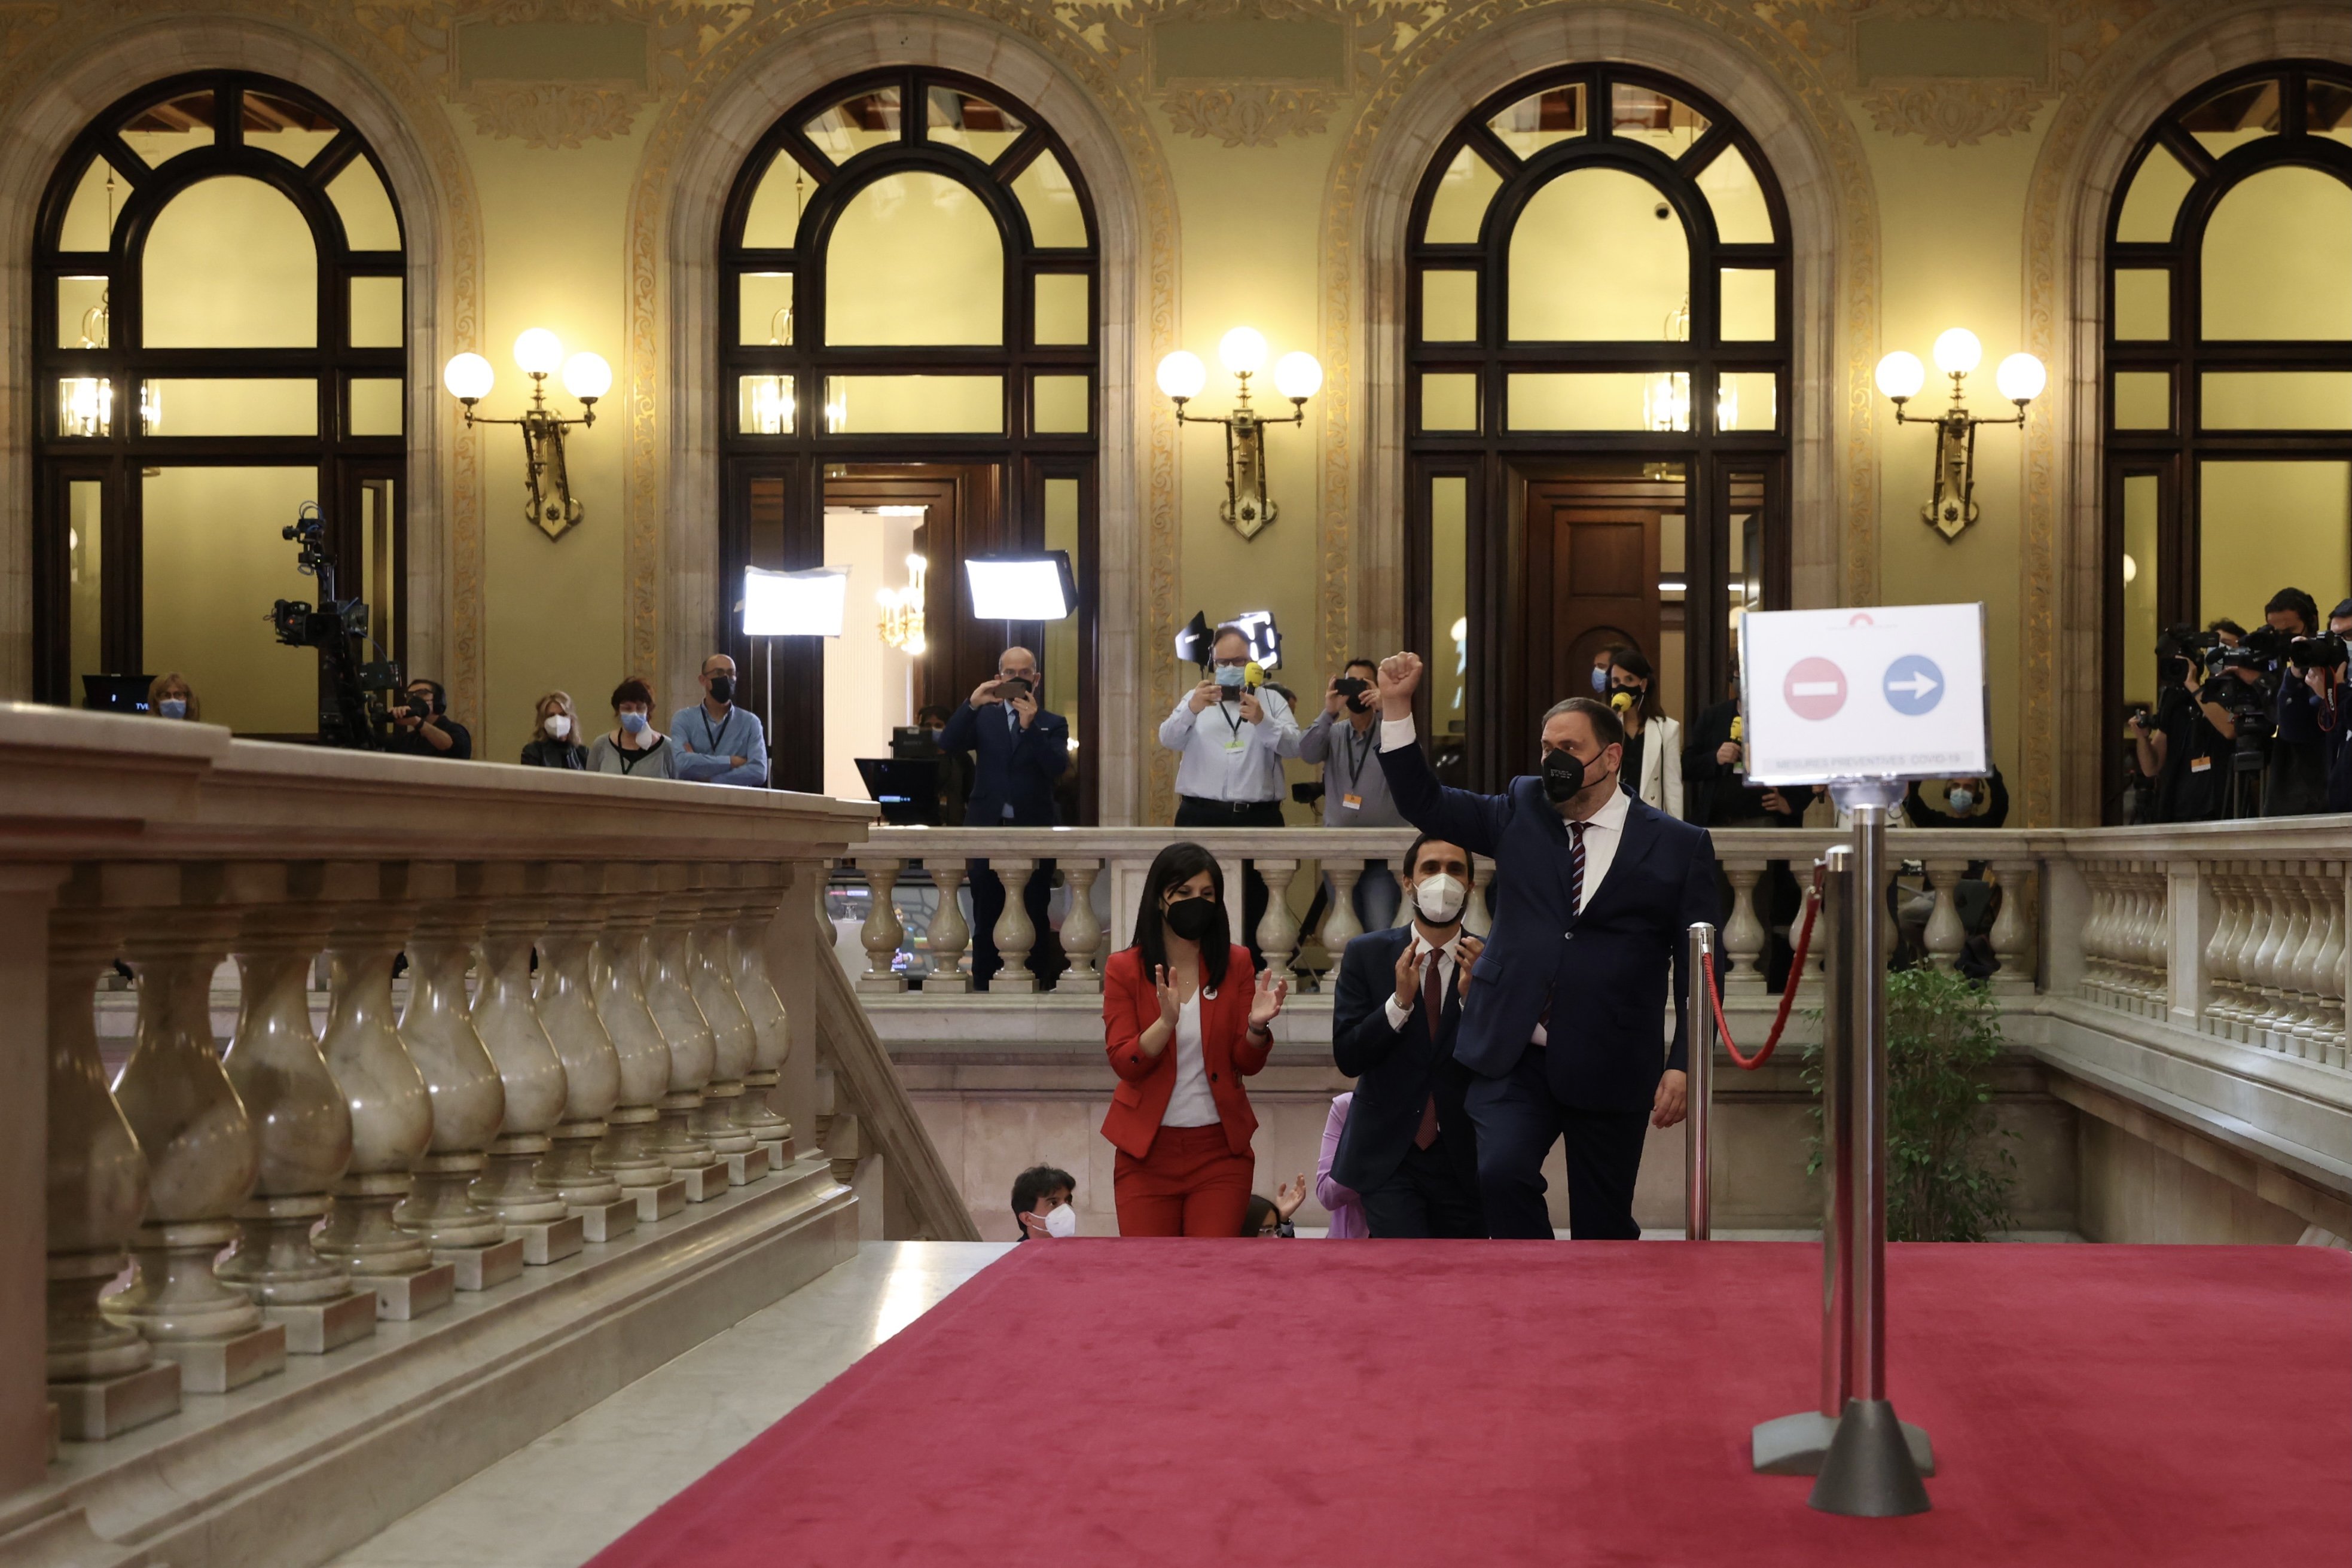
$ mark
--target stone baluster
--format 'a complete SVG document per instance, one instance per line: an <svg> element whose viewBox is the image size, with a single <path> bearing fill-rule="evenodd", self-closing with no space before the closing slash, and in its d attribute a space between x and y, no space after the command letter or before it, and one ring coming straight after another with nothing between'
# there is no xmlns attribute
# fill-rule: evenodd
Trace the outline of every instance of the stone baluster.
<svg viewBox="0 0 2352 1568"><path fill-rule="evenodd" d="M1719 984L1725 996L1765 994L1767 983L1764 968L1769 932L1757 910L1757 896L1768 864L1761 860L1740 858L1722 862L1732 889L1732 906L1720 931Z"/></svg>
<svg viewBox="0 0 2352 1568"><path fill-rule="evenodd" d="M126 1244L137 1231L149 1193L146 1163L138 1142L108 1089L94 1027L94 987L109 968L121 935L121 916L104 910L98 869L83 866L63 890L50 917L47 994L49 1049L47 1096L47 1378L61 1436L75 1441L99 1441L176 1412L182 1402L178 1364L155 1360L152 1349L135 1328L100 1311L100 1293L127 1263Z"/></svg>
<svg viewBox="0 0 2352 1568"><path fill-rule="evenodd" d="M764 1177L769 1168L767 1152L759 1146L756 1121L743 1102L748 1098L743 1078L751 1071L758 1046L753 1021L735 988L728 952L729 928L742 894L722 878L730 874L728 868L709 868L704 871L705 887L695 901L696 915L685 948L689 989L712 1031L714 1045L713 1079L706 1090L706 1114L713 1145L728 1163L730 1184L742 1185Z"/></svg>
<svg viewBox="0 0 2352 1568"><path fill-rule="evenodd" d="M1068 906L1059 937L1069 966L1055 983L1055 990L1066 994L1099 994L1103 984L1097 963L1105 942L1105 930L1092 902L1092 892L1103 865L1099 860L1065 858L1061 862L1068 897Z"/></svg>
<svg viewBox="0 0 2352 1568"><path fill-rule="evenodd" d="M2288 950L2296 912L2284 890L2282 861L2261 862L2256 894L2270 916L2262 942L2255 951L2252 969L2257 998L2246 1021L2246 1042L2263 1048L2276 1048L2272 1031L2283 1012L2284 995L2281 984L2282 954Z"/></svg>
<svg viewBox="0 0 2352 1568"><path fill-rule="evenodd" d="M406 1321L450 1304L455 1267L436 1262L427 1243L394 1222L395 1207L414 1194L412 1168L428 1151L435 1128L434 1106L425 1078L394 1027L391 984L394 961L416 914L412 866L394 863L363 868L374 878L376 897L335 906L329 930L331 1005L321 1053L346 1100L352 1121L353 1156L335 1187L332 1213L315 1242L317 1250L351 1268L354 1287L374 1290L379 1319Z"/></svg>
<svg viewBox="0 0 2352 1568"><path fill-rule="evenodd" d="M2076 983L2076 990L2084 999L2095 1003L2100 1001L2098 935L2104 912L2104 888L2097 865L2085 862L2078 867L2085 895L2085 913L2076 939L2082 957L2081 968Z"/></svg>
<svg viewBox="0 0 2352 1568"><path fill-rule="evenodd" d="M619 1058L620 1088L616 1105L607 1116L608 1134L598 1152L598 1165L610 1172L636 1204L638 1223L646 1226L678 1213L685 1205L685 1182L674 1175L664 1148L659 1110L669 1091L673 1065L668 1045L647 1006L643 990L646 953L659 900L647 865L620 864L605 868L611 907L592 958L596 1009ZM708 1163L707 1149L698 1158Z"/></svg>
<svg viewBox="0 0 2352 1568"><path fill-rule="evenodd" d="M1993 983L1997 990L2031 991L2034 978L2036 955L2029 907L2029 880L2033 868L2032 861L2011 861L1995 865L1994 873L1999 884L2000 907L1989 932L1989 939L1999 965Z"/></svg>
<svg viewBox="0 0 2352 1568"><path fill-rule="evenodd" d="M1923 942L1932 967L1946 973L1955 972L1967 942L1966 928L1957 908L1957 889L1968 867L1964 858L1938 858L1924 861L1934 896L1934 905L1923 933Z"/></svg>
<svg viewBox="0 0 2352 1568"><path fill-rule="evenodd" d="M1353 895L1365 871L1364 860L1355 856L1326 857L1323 865L1330 890L1318 939L1335 974L1348 943L1363 931L1353 907ZM1336 978L1325 983L1336 987Z"/></svg>
<svg viewBox="0 0 2352 1568"><path fill-rule="evenodd" d="M733 910L727 952L735 990L751 1021L755 1041L751 1068L744 1074L745 1094L738 1107L738 1119L767 1152L772 1169L780 1169L794 1156L792 1124L772 1103L791 1049L790 1018L769 973L765 947L768 927L777 916L792 878L790 868L779 865L751 868Z"/></svg>
<svg viewBox="0 0 2352 1568"><path fill-rule="evenodd" d="M127 894L143 906L131 911L124 950L139 976L136 1044L115 1086L115 1099L147 1159L150 1189L144 1219L131 1243L136 1275L130 1288L100 1303L107 1315L137 1330L163 1358L179 1363L184 1390L218 1394L284 1369L286 1330L263 1321L256 1302L215 1276L214 1258L238 1235L235 1215L254 1190L259 1173L259 1147L249 1118L222 1065L209 1012L210 982L233 940L236 916L220 906L223 873L217 866L125 865L107 868L110 884L120 874Z"/></svg>
<svg viewBox="0 0 2352 1568"><path fill-rule="evenodd" d="M1297 869L1298 860L1257 858L1255 866L1267 887L1267 902L1257 926L1256 935L1267 973L1276 981L1296 982L1290 961L1297 947L1300 925L1288 907L1287 891Z"/></svg>
<svg viewBox="0 0 2352 1568"><path fill-rule="evenodd" d="M1034 857L1018 858L991 857L990 866L999 876L1006 890L1003 910L996 922L992 937L1003 966L988 981L992 994L1031 994L1038 989L1037 980L1028 965L1038 935L1028 914L1024 890L1036 862Z"/></svg>
<svg viewBox="0 0 2352 1568"><path fill-rule="evenodd" d="M971 934L959 895L966 878L965 867L942 858L925 861L937 891L937 908L929 925L927 942L930 965L921 983L925 993L964 994L970 991L971 977L961 966Z"/></svg>
<svg viewBox="0 0 2352 1568"><path fill-rule="evenodd" d="M483 888L491 897L479 942L477 989L471 1011L475 1028L497 1069L503 1088L504 1111L499 1132L486 1152L484 1171L469 1191L473 1201L500 1216L507 1239L523 1241L526 1266L544 1266L580 1251L585 1228L555 1183L541 1178L541 1167L552 1152L551 1130L562 1121L569 1096L567 1075L536 1009L531 970L534 947L544 930L548 875L546 866L503 863L484 867Z"/></svg>
<svg viewBox="0 0 2352 1568"><path fill-rule="evenodd" d="M2288 863L2289 881L2298 906L2301 940L2286 958L2284 974L2289 1016L2279 1024L2280 1048L2287 1054L2308 1060L2322 1054L2318 1047L2318 962L2326 940L2326 910L2317 862Z"/></svg>
<svg viewBox="0 0 2352 1568"><path fill-rule="evenodd" d="M2261 949L2270 931L2272 910L2264 890L2267 879L2262 861L2238 862L2240 884L2248 912L2232 961L2237 984L2234 1004L2229 1017L2228 1037L2244 1044L2249 1040L2252 1022L2262 1011L2258 962Z"/></svg>
<svg viewBox="0 0 2352 1568"><path fill-rule="evenodd" d="M2317 965L2321 1058L2328 1066L2342 1068L2347 1065L2347 949L2352 931L2347 931L2346 863L2330 861L2322 867L2323 899L2326 908L2326 935Z"/></svg>
<svg viewBox="0 0 2352 1568"><path fill-rule="evenodd" d="M2120 1004L2127 1012L2144 1012L2149 990L2145 935L2149 924L2147 889L2137 863L2123 863L2116 869L2118 916L2114 942Z"/></svg>
<svg viewBox="0 0 2352 1568"><path fill-rule="evenodd" d="M861 942L867 954L868 972L857 979L857 989L862 993L900 993L906 989L906 979L895 970L895 961L906 933L895 910L894 892L902 862L896 858L859 858L855 863L866 878L869 892L868 912L861 931ZM1008 910L1021 908L1020 885L1007 881L1011 892L1006 900Z"/></svg>
<svg viewBox="0 0 2352 1568"><path fill-rule="evenodd" d="M2207 879L2220 907L2216 923L2206 945L2207 994L2200 1008L2200 1026L2205 1032L2226 1035L2230 1012L2235 1002L2234 954L2246 912L2234 867L2230 862L2214 862L2208 867Z"/></svg>
<svg viewBox="0 0 2352 1568"><path fill-rule="evenodd" d="M2119 920L2119 909L2114 868L2106 863L2095 863L2084 871L2093 893L2092 915L2083 938L2086 956L2084 985L2092 999L2105 1005L2118 1005L2117 983L2120 975L2114 960Z"/></svg>
<svg viewBox="0 0 2352 1568"><path fill-rule="evenodd" d="M1472 854L1472 885L1462 921L1463 931L1483 940L1490 933L1491 917L1486 903L1485 891L1495 871L1493 861Z"/></svg>
<svg viewBox="0 0 2352 1568"><path fill-rule="evenodd" d="M2147 984L2143 1012L2158 1018L2168 1016L2170 988L2170 895L2168 871L2162 863L2144 864L2141 869L2146 896L2146 912L2140 942Z"/></svg>
<svg viewBox="0 0 2352 1568"><path fill-rule="evenodd" d="M543 928L538 940L539 966L533 1000L538 1017L563 1069L567 1095L560 1120L550 1131L551 1151L540 1166L539 1180L560 1193L571 1215L582 1222L586 1242L606 1243L635 1228L637 1208L613 1173L600 1166L598 1156L621 1090L620 1055L596 1008L593 963L596 939L610 909L603 895L606 872L602 865L566 863L548 867Z"/></svg>
<svg viewBox="0 0 2352 1568"><path fill-rule="evenodd" d="M503 1124L507 1104L503 1081L473 1019L467 981L488 913L481 865L415 867L416 888L426 899L406 943L409 991L399 1022L399 1037L425 1082L432 1100L432 1132L428 1147L414 1166L415 1185L394 1213L395 1221L427 1242L436 1261L454 1266L457 1289L483 1291L520 1275L526 1244L508 1237L504 1219L474 1191L488 1164L488 1151Z"/></svg>
<svg viewBox="0 0 2352 1568"><path fill-rule="evenodd" d="M671 1067L668 1089L662 1100L659 1152L685 1184L688 1200L699 1203L720 1196L729 1187L729 1169L713 1138L705 1091L714 1074L717 1045L709 1025L691 994L687 950L698 897L689 887L693 870L682 865L658 868L661 894L646 948L643 978L646 1006L668 1047ZM722 1122L722 1138L739 1149L752 1142Z"/></svg>
<svg viewBox="0 0 2352 1568"><path fill-rule="evenodd" d="M236 1212L241 1232L235 1251L216 1266L216 1274L260 1304L265 1320L283 1326L289 1353L320 1354L375 1332L375 1292L353 1289L348 1267L316 1251L311 1231L331 1211L333 1188L353 1156L352 1110L321 1054L310 1011L308 982L312 961L325 943L321 917L324 900L366 897L371 880L362 866L312 863L228 866L231 898L244 909L235 954L240 979L240 1009L224 1067L257 1131L260 1175L251 1198Z"/></svg>

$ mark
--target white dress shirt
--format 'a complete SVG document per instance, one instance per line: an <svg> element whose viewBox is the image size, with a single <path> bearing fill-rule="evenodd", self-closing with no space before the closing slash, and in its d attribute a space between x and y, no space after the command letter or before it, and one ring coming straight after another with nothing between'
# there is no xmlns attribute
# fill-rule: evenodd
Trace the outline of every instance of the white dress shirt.
<svg viewBox="0 0 2352 1568"><path fill-rule="evenodd" d="M1207 1079L1201 1031L1201 992L1181 1003L1174 1032L1173 1048L1176 1053L1176 1083L1161 1121L1161 1126L1188 1128L1217 1124L1221 1120Z"/></svg>
<svg viewBox="0 0 2352 1568"><path fill-rule="evenodd" d="M1435 952L1441 997L1451 985L1457 965L1457 952L1461 933L1442 948L1433 947L1415 923L1412 929L1412 952L1416 956ZM1384 1002L1385 1016L1391 1031L1402 1031L1410 1017L1410 1009L1398 1005L1392 990ZM1431 1018L1429 1026L1433 1039L1436 1035L1439 1020Z"/></svg>
<svg viewBox="0 0 2352 1568"><path fill-rule="evenodd" d="M1188 691L1158 731L1161 745L1181 753L1174 786L1179 795L1228 803L1280 802L1285 787L1283 759L1297 755L1300 733L1290 708L1278 694L1262 686L1255 694L1265 717L1260 723L1243 721L1238 702L1216 702L1195 715Z"/></svg>
<svg viewBox="0 0 2352 1568"><path fill-rule="evenodd" d="M1601 888L1621 846L1633 799L1622 787L1611 790L1604 804L1584 821L1583 841L1585 867L1580 889L1579 912L1591 905ZM1388 752L1416 742L1413 722L1411 718L1381 721L1381 751ZM1547 1030L1538 1023L1531 1037L1536 1045L1547 1044Z"/></svg>

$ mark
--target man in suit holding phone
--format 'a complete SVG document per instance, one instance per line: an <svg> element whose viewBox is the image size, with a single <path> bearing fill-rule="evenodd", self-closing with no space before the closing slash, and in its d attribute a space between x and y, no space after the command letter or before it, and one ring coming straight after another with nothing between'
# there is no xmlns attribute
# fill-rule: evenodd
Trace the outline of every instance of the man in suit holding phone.
<svg viewBox="0 0 2352 1568"><path fill-rule="evenodd" d="M945 752L971 752L976 758L971 791L964 809L964 826L1053 826L1056 822L1054 787L1070 766L1067 720L1043 709L1038 697L1037 662L1032 651L1015 645L1002 653L995 679L982 683L950 720L939 743ZM972 942L974 987L983 991L1001 964L992 931L1006 898L1001 879L982 859L967 862L973 905ZM1047 906L1055 864L1041 858L1024 889L1024 902L1037 935L1030 962L1042 984L1060 968L1060 949L1048 925Z"/></svg>
<svg viewBox="0 0 2352 1568"><path fill-rule="evenodd" d="M1453 1056L1465 989L1483 944L1461 929L1473 879L1468 851L1424 833L1408 851L1403 892L1412 917L1409 926L1370 931L1350 941L1344 950L1333 1007L1333 1052L1339 1071L1358 1080L1330 1170L1331 1178L1358 1194L1371 1237L1476 1237L1487 1235L1478 1188L1476 1138L1465 1101L1474 1075Z"/></svg>
<svg viewBox="0 0 2352 1568"><path fill-rule="evenodd" d="M1479 1186L1491 1235L1499 1237L1550 1237L1541 1165L1554 1140L1564 1140L1573 1237L1637 1239L1631 1202L1648 1127L1672 1127L1685 1114L1686 927L1720 920L1716 859L1708 834L1629 796L1621 784L1623 731L1614 711L1586 697L1557 703L1542 720L1539 774L1514 778L1505 795L1485 795L1442 786L1415 740L1412 705L1423 667L1417 654L1400 653L1382 661L1379 684L1383 715L1381 762L1401 811L1418 829L1498 860L1496 914L1454 1036L1454 1057L1475 1075L1464 1101L1476 1132ZM1663 1037L1669 987L1676 1006L1670 1049Z"/></svg>

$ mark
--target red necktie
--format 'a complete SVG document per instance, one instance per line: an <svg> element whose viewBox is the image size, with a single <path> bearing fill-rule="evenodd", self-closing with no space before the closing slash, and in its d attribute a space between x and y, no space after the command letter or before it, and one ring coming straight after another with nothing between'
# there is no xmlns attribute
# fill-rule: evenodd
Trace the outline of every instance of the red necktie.
<svg viewBox="0 0 2352 1568"><path fill-rule="evenodd" d="M1440 952L1432 949L1425 967L1422 997L1425 1018L1433 1044L1438 1041L1444 998L1444 986L1440 966ZM1438 1120L1433 1093L1425 1102L1414 1138L1415 1148L1427 1149L1433 1143L1438 1132Z"/></svg>

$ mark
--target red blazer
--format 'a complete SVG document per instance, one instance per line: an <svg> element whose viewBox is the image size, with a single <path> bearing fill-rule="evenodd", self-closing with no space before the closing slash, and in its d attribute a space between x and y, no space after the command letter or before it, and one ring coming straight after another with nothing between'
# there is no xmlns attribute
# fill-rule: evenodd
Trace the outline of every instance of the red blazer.
<svg viewBox="0 0 2352 1568"><path fill-rule="evenodd" d="M1139 1038L1160 1016L1155 988L1143 972L1139 947L1113 952L1105 965L1103 1007L1108 1060L1118 1080L1101 1131L1116 1147L1139 1160L1148 1155L1171 1097L1177 1076L1177 1051L1172 1038L1156 1058L1141 1051ZM1272 1042L1253 1042L1246 1030L1255 971L1246 947L1230 948L1224 985L1200 997L1202 1051L1211 1090L1232 1153L1249 1153L1257 1123L1240 1079L1258 1073L1265 1066Z"/></svg>

